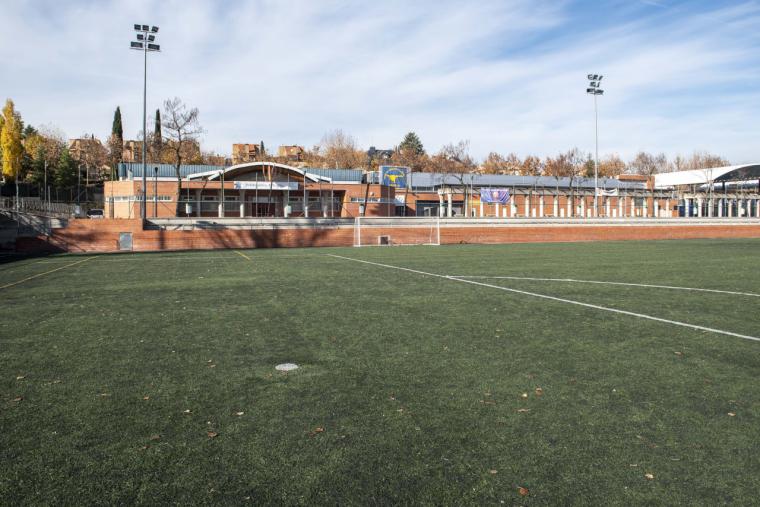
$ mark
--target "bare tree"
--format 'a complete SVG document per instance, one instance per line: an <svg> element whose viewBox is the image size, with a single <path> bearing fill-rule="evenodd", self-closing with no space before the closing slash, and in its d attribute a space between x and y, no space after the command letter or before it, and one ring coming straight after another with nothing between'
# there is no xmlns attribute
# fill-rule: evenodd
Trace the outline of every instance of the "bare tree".
<svg viewBox="0 0 760 507"><path fill-rule="evenodd" d="M636 156L628 165L628 171L633 174L643 175L650 177L658 173L666 172L668 165L667 158L664 153L656 155L641 151Z"/></svg>
<svg viewBox="0 0 760 507"><path fill-rule="evenodd" d="M171 161L175 167L175 173L177 181L177 201L175 215L180 216L181 177L180 168L186 156L188 147L199 146L198 138L204 131L198 121L199 112L197 108L189 109L180 99L176 98L164 100L164 111L162 124L164 141L164 148L169 155Z"/></svg>
<svg viewBox="0 0 760 507"><path fill-rule="evenodd" d="M357 168L364 164L366 158L365 153L358 149L356 139L352 136L343 132L342 130L336 130L323 136L320 146L321 155L324 159L324 164L332 168Z"/></svg>
<svg viewBox="0 0 760 507"><path fill-rule="evenodd" d="M599 176L604 177L616 177L624 173L626 169L625 162L616 154L612 154L604 157L599 163Z"/></svg>

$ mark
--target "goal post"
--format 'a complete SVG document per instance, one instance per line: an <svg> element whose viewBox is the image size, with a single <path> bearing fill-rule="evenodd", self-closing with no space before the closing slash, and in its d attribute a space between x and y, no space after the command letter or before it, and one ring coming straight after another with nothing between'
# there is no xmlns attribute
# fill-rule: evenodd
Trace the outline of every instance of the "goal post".
<svg viewBox="0 0 760 507"><path fill-rule="evenodd" d="M354 247L377 246L391 246L424 245L436 246L440 245L440 218L414 217L376 218L356 217L354 224Z"/></svg>

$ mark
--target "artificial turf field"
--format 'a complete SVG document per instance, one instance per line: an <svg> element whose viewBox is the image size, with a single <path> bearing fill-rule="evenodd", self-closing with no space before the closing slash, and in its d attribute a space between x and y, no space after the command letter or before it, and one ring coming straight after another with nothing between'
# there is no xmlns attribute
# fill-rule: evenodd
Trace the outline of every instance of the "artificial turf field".
<svg viewBox="0 0 760 507"><path fill-rule="evenodd" d="M0 268L0 504L222 503L295 504L692 504L757 504L760 475L760 341L760 287L757 240L686 241L189 252L154 254L62 256L7 261ZM605 281L712 289L731 293L557 281L474 277L507 277ZM273 368L284 361L298 363L300 369L284 374ZM735 333L741 337L685 326L680 323ZM442 278L417 272L474 278Z"/></svg>

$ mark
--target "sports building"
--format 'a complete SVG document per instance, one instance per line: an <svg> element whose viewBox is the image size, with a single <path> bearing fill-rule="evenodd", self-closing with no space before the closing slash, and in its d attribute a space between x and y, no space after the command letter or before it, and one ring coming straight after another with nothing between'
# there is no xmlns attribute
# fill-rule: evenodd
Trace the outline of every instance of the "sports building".
<svg viewBox="0 0 760 507"><path fill-rule="evenodd" d="M148 166L146 196L148 217L166 218L175 216L178 208L180 217L278 217L377 217L410 216L530 218L603 218L742 217L760 217L760 164L754 164L660 174L652 178L626 175L598 180L599 194L595 208L594 179L472 174L409 173L403 168L383 168L375 173L356 169L325 169L301 168L273 162L260 161L238 164L230 167L191 165L182 166L179 192L174 167L166 164ZM118 181L106 182L104 192L106 216L114 218L140 218L142 191L142 164L120 164Z"/></svg>

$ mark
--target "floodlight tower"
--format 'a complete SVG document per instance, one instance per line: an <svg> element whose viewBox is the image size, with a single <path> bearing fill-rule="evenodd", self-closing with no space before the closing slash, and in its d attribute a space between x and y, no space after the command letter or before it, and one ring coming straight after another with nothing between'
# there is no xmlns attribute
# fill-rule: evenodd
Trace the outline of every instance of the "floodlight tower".
<svg viewBox="0 0 760 507"><path fill-rule="evenodd" d="M147 52L160 52L160 45L154 43L160 27L138 24L134 24L134 29L136 33L136 41L131 41L130 48L134 50L141 50L144 54L144 73L143 108L143 134L142 157L142 180L141 219L145 221L146 217L147 201L146 202L147 190L147 130L146 107L147 81Z"/></svg>
<svg viewBox="0 0 760 507"><path fill-rule="evenodd" d="M587 76L589 83L586 93L594 96L595 118L595 155L594 178L594 216L598 218L598 168L599 164L598 155L598 118L597 97L604 94L604 90L600 88L603 75L589 74Z"/></svg>

